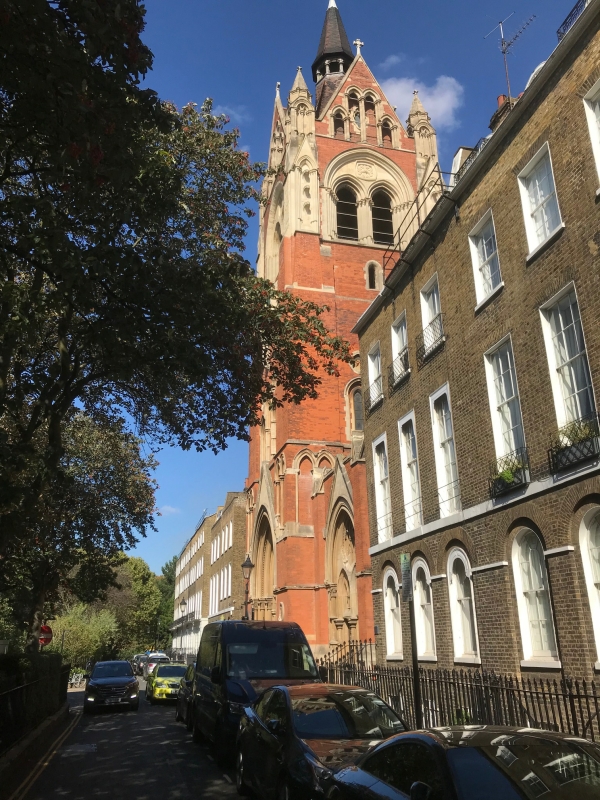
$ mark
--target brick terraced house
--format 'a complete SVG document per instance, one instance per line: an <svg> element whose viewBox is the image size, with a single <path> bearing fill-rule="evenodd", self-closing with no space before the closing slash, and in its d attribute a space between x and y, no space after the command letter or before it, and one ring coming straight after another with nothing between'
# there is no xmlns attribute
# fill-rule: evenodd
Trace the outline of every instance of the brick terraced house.
<svg viewBox="0 0 600 800"><path fill-rule="evenodd" d="M558 46L535 72L519 99L501 97L491 125L494 132L474 149L463 148L457 155L450 180L433 170L396 238L394 265L380 293L353 329L360 337L361 374L367 414L365 425L374 599L379 660L410 663L411 644L407 604L401 603L399 555L411 553L418 657L423 666L466 666L519 674L592 676L600 671L600 433L598 423L600 388L600 0L581 0L560 30ZM418 229L405 244L405 230L419 208ZM433 210L420 208L435 185L439 194Z"/></svg>
<svg viewBox="0 0 600 800"><path fill-rule="evenodd" d="M312 74L316 85L313 97L299 68L284 108L278 85L272 124L269 164L273 171L264 181L260 224L258 272L282 289L330 308L323 318L329 328L350 341L358 357L358 339L350 331L383 286L385 253L431 164L437 162L436 136L429 117L416 98L406 130L362 57L359 39L353 53L335 1L330 1ZM343 364L338 377L324 376L318 399L276 410L264 407L263 424L252 432L247 483L248 513L248 548L255 567L250 584L255 618L298 621L317 655L333 644L373 635L372 591L363 437L364 413L357 356L353 367Z"/></svg>

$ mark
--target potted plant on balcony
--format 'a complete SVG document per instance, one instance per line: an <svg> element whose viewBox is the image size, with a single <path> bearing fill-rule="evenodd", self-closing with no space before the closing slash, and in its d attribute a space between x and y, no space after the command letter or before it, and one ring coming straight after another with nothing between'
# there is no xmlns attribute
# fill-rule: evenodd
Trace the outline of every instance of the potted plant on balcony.
<svg viewBox="0 0 600 800"><path fill-rule="evenodd" d="M560 470L587 459L594 457L600 453L600 448L598 424L596 418L572 421L560 430L555 447L553 449L553 460L555 469Z"/></svg>
<svg viewBox="0 0 600 800"><path fill-rule="evenodd" d="M508 461L506 458L502 459L495 465L495 469L490 481L490 492L492 497L496 497L518 487L523 486L529 483L529 470L527 460L521 456L516 456Z"/></svg>

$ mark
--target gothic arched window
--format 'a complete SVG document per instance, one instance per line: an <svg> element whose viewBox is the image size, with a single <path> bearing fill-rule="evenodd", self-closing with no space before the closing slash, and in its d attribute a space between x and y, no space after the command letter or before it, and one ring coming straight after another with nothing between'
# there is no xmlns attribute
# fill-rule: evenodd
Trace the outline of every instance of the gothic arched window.
<svg viewBox="0 0 600 800"><path fill-rule="evenodd" d="M365 98L365 114L367 127L366 130L367 140L376 143L377 138L376 115L375 102L372 97Z"/></svg>
<svg viewBox="0 0 600 800"><path fill-rule="evenodd" d="M334 117L334 134L335 138L341 139L345 139L345 131L344 118L342 112L337 112Z"/></svg>
<svg viewBox="0 0 600 800"><path fill-rule="evenodd" d="M392 129L389 121L385 120L382 125L382 142L384 147L393 147L392 134Z"/></svg>
<svg viewBox="0 0 600 800"><path fill-rule="evenodd" d="M367 289L377 289L377 265L374 263L369 263L367 270Z"/></svg>
<svg viewBox="0 0 600 800"><path fill-rule="evenodd" d="M351 410L352 414L352 430L357 431L364 431L364 407L362 391L360 384L352 391L352 406Z"/></svg>
<svg viewBox="0 0 600 800"><path fill-rule="evenodd" d="M380 244L389 244L393 243L394 236L391 203L391 199L385 191L377 191L373 196L372 218L373 222L373 238L375 243Z"/></svg>
<svg viewBox="0 0 600 800"><path fill-rule="evenodd" d="M356 196L353 190L347 186L342 186L337 192L337 229L338 237L347 239L358 240L358 213Z"/></svg>
<svg viewBox="0 0 600 800"><path fill-rule="evenodd" d="M361 122L360 106L358 97L355 93L350 94L348 101L349 103L349 116L355 127L351 134L351 138L356 141L360 138Z"/></svg>

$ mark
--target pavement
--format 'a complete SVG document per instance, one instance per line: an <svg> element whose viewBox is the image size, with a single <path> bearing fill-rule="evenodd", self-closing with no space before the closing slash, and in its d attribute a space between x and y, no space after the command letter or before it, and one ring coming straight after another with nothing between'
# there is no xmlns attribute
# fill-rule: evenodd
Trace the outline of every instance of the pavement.
<svg viewBox="0 0 600 800"><path fill-rule="evenodd" d="M194 744L184 725L175 721L175 705L170 703L151 706L145 699L145 682L140 678L140 706L137 712L121 709L109 709L83 716L83 690L69 690L70 715L66 722L33 752L21 773L11 783L0 786L0 798L8 800L155 800L215 799L236 797L234 771L224 771L216 765L212 751L208 746Z"/></svg>

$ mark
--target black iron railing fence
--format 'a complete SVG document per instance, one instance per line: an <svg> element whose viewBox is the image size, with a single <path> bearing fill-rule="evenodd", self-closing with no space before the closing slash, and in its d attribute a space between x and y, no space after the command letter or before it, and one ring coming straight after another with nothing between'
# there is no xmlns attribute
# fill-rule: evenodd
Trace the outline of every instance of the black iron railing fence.
<svg viewBox="0 0 600 800"><path fill-rule="evenodd" d="M427 728L457 724L506 725L542 729L566 733L600 742L600 689L595 682L586 680L529 678L466 670L446 670L421 668L419 672L424 724ZM413 673L410 667L376 665L374 642L362 642L336 648L320 662L321 677L330 683L361 686L373 690L394 708L402 717L409 727L415 727Z"/></svg>
<svg viewBox="0 0 600 800"><path fill-rule="evenodd" d="M516 489L526 486L530 481L528 452L526 447L522 447L500 458L491 465L491 474L489 479L490 497L494 499Z"/></svg>
<svg viewBox="0 0 600 800"><path fill-rule="evenodd" d="M383 401L383 378L380 374L370 385L364 395L364 406L366 414L368 414Z"/></svg>
<svg viewBox="0 0 600 800"><path fill-rule="evenodd" d="M388 384L392 391L398 387L405 379L409 377L411 372L409 358L409 351L407 346L400 353L391 364L389 369Z"/></svg>
<svg viewBox="0 0 600 800"><path fill-rule="evenodd" d="M443 322L443 314L440 313L430 322L416 338L416 349L417 365L420 369L427 360L429 358L442 347L446 339Z"/></svg>
<svg viewBox="0 0 600 800"><path fill-rule="evenodd" d="M573 26L579 17L583 12L591 0L579 0L569 14L557 31L557 36L559 43Z"/></svg>

